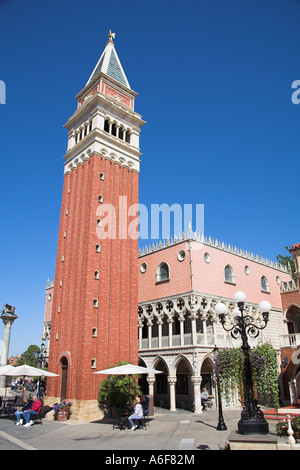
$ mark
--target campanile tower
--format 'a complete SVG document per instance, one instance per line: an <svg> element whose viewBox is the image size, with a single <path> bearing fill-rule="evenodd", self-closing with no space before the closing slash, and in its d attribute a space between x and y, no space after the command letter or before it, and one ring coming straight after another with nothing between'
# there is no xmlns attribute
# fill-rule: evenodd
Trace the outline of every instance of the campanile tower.
<svg viewBox="0 0 300 470"><path fill-rule="evenodd" d="M72 419L94 418L97 412L97 397L101 376L91 373L114 365L118 361L127 361L138 364L138 327L137 323L138 299L137 295L138 257L138 239L127 234L125 225L131 222L127 209L138 202L138 187L140 156L139 141L140 129L145 122L134 110L134 102L137 94L131 89L115 49L113 40L115 35L110 32L106 46L86 85L76 97L78 104L76 110L65 125L68 130L68 144L64 167L64 182L57 251L49 360L49 370L58 373L60 377L48 381L47 400L49 404L67 397L73 401Z"/></svg>

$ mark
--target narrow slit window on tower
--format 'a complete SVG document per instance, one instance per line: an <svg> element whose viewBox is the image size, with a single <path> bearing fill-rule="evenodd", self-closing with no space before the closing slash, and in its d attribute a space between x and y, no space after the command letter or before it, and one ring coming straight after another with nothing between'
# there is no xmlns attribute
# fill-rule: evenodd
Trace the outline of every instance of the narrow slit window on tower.
<svg viewBox="0 0 300 470"><path fill-rule="evenodd" d="M102 195L98 195L98 203L103 203L103 196Z"/></svg>
<svg viewBox="0 0 300 470"><path fill-rule="evenodd" d="M100 227L101 227L102 224L101 219L97 219L97 226Z"/></svg>
<svg viewBox="0 0 300 470"><path fill-rule="evenodd" d="M106 118L104 125L104 131L109 132L109 122Z"/></svg>
<svg viewBox="0 0 300 470"><path fill-rule="evenodd" d="M99 179L103 181L104 179L104 173L100 172L99 177Z"/></svg>
<svg viewBox="0 0 300 470"><path fill-rule="evenodd" d="M89 124L89 132L91 132L92 128L92 121L90 121Z"/></svg>
<svg viewBox="0 0 300 470"><path fill-rule="evenodd" d="M99 253L100 253L100 244L96 244L96 252Z"/></svg>
<svg viewBox="0 0 300 470"><path fill-rule="evenodd" d="M98 308L98 299L95 298L93 301L93 306L94 308Z"/></svg>
<svg viewBox="0 0 300 470"><path fill-rule="evenodd" d="M91 367L92 369L96 369L96 359L93 358L91 361Z"/></svg>
<svg viewBox="0 0 300 470"><path fill-rule="evenodd" d="M116 124L114 123L113 122L111 130L111 134L114 136L116 136L117 130Z"/></svg>
<svg viewBox="0 0 300 470"><path fill-rule="evenodd" d="M94 327L92 330L92 337L97 337L97 328Z"/></svg>
<svg viewBox="0 0 300 470"><path fill-rule="evenodd" d="M99 278L99 271L97 270L95 270L94 274L94 278L98 280Z"/></svg>

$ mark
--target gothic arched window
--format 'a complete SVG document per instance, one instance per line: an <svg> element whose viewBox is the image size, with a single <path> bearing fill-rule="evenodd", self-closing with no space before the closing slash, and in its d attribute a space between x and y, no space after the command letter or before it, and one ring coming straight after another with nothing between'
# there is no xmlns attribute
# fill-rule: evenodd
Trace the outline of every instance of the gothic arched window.
<svg viewBox="0 0 300 470"><path fill-rule="evenodd" d="M157 276L156 274L157 280L157 282L161 281L168 280L170 276L169 269L169 267L167 263L164 262L160 264L157 270Z"/></svg>
<svg viewBox="0 0 300 470"><path fill-rule="evenodd" d="M228 265L225 268L224 272L225 276L225 282L233 283L235 282L233 269Z"/></svg>
<svg viewBox="0 0 300 470"><path fill-rule="evenodd" d="M269 286L267 278L264 276L262 276L261 279L261 290L265 292L269 292Z"/></svg>

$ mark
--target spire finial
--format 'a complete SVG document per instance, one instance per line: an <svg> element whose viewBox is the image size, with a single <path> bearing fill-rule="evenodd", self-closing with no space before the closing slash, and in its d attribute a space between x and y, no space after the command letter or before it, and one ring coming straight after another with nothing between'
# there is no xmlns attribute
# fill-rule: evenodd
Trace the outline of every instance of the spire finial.
<svg viewBox="0 0 300 470"><path fill-rule="evenodd" d="M107 36L108 36L109 40L109 41L113 42L113 40L115 37L115 33L112 33L110 29L109 32Z"/></svg>

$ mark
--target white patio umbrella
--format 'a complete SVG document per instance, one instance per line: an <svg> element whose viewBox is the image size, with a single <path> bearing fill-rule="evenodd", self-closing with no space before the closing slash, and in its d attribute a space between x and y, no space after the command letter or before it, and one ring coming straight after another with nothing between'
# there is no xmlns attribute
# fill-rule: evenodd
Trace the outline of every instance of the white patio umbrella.
<svg viewBox="0 0 300 470"><path fill-rule="evenodd" d="M109 374L118 375L128 375L149 374L153 374L162 373L162 371L154 370L156 369L147 368L129 363L119 366L113 367L103 370L95 372L93 373L96 374L104 374L111 375Z"/></svg>
<svg viewBox="0 0 300 470"><path fill-rule="evenodd" d="M5 375L10 376L22 376L24 380L26 376L31 377L39 377L43 376L52 377L57 377L60 375L50 372L46 371L42 369L36 368L35 367L25 364L23 365L12 368L14 369L10 371L5 374ZM23 386L22 389L22 399L24 394L23 390Z"/></svg>
<svg viewBox="0 0 300 470"><path fill-rule="evenodd" d="M157 374L162 373L162 371L154 370L156 369L147 368L129 363L119 366L113 367L92 373L94 374L115 375L128 375L129 377L129 403L130 401L130 378L132 375L147 374Z"/></svg>
<svg viewBox="0 0 300 470"><path fill-rule="evenodd" d="M12 371L9 372L5 375L14 376L20 376L27 377L25 376L32 377L39 376L56 377L60 375L56 374L46 371L42 369L36 368L35 367L25 364L20 366L14 367Z"/></svg>
<svg viewBox="0 0 300 470"><path fill-rule="evenodd" d="M9 375L9 373L15 370L15 367L14 367L10 365L5 365L0 367L0 376L5 376ZM5 388L5 399L6 397L6 386Z"/></svg>
<svg viewBox="0 0 300 470"><path fill-rule="evenodd" d="M9 372L13 372L15 369L16 368L10 365L5 365L0 367L0 376L4 376L8 375Z"/></svg>

